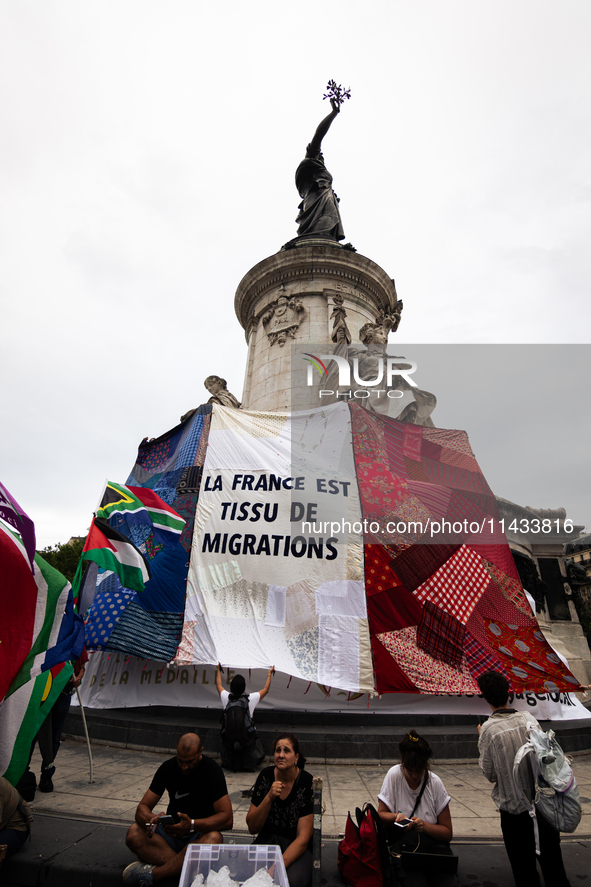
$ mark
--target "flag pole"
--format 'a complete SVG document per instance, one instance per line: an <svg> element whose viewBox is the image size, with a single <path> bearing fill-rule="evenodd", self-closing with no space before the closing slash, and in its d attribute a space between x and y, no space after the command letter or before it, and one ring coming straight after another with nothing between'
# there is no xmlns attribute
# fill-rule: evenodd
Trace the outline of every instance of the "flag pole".
<svg viewBox="0 0 591 887"><path fill-rule="evenodd" d="M89 767L90 771L89 776L89 783L93 784L93 762L90 741L84 709L81 698L80 692L78 687L76 687L76 691L85 733L89 758Z"/></svg>

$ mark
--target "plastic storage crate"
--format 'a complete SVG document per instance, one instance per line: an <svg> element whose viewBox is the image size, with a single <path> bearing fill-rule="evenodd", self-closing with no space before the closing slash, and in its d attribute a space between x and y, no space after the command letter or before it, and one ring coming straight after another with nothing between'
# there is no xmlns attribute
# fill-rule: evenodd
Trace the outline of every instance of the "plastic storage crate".
<svg viewBox="0 0 591 887"><path fill-rule="evenodd" d="M281 887L289 887L289 884L280 848L275 845L216 845L195 843L189 845L186 853L180 878L179 887L191 887L192 881L201 872L205 880L211 870L217 872L225 866L229 868L231 880L242 883L254 875L262 867L270 873L276 886Z"/></svg>

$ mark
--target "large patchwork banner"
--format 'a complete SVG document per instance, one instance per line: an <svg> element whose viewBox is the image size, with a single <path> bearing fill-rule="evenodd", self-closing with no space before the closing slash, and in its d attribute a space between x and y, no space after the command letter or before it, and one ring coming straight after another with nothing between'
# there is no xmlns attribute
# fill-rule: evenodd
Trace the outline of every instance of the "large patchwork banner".
<svg viewBox="0 0 591 887"><path fill-rule="evenodd" d="M519 579L493 495L478 465L465 432L403 423L353 404L337 403L323 408L288 414L250 412L216 405L201 407L178 427L155 441L143 441L128 484L150 487L188 521L176 549L159 550L144 527L134 528L134 541L151 559L152 577L141 594L122 589L115 574L99 574L96 599L87 621L88 648L172 662L179 667L216 664L244 670L271 667L310 684L351 693L472 695L478 692L477 677L488 668L504 672L514 693L558 694L576 690L580 685L542 635Z"/></svg>
<svg viewBox="0 0 591 887"><path fill-rule="evenodd" d="M176 663L222 663L241 668L273 666L296 677L351 691L373 690L374 684L365 596L360 506L352 451L349 407L338 403L322 409L285 415L248 412L214 406L197 510L188 579L183 638L176 659Z"/></svg>

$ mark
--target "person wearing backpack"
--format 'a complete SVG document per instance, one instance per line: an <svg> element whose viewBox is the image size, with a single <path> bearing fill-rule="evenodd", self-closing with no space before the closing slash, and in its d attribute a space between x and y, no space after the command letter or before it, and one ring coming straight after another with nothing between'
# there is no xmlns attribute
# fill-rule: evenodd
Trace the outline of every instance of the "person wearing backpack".
<svg viewBox="0 0 591 887"><path fill-rule="evenodd" d="M536 865L537 856L533 820L529 812L530 807L516 787L513 777L513 767L516 753L528 739L527 729L531 726L541 729L538 721L528 712L520 712L508 707L509 682L501 672L487 671L476 679L482 694L492 709L492 715L478 729L479 764L484 775L493 785L492 797L500 813L503 838L515 881L516 887L539 887L540 880ZM537 810L536 819L539 831L540 854L539 859L546 887L570 887L562 859L559 833ZM526 783L524 787L529 799L534 796L534 781L531 766L528 760L524 772Z"/></svg>
<svg viewBox="0 0 591 887"><path fill-rule="evenodd" d="M268 694L274 672L274 667L269 668L265 685L259 692L245 694L245 679L239 673L232 678L229 692L223 688L221 676L221 665L218 664L216 672L216 685L224 712L222 716L221 739L221 750L222 766L228 769L255 772L256 766L264 757L264 752L254 724L254 711L259 702Z"/></svg>

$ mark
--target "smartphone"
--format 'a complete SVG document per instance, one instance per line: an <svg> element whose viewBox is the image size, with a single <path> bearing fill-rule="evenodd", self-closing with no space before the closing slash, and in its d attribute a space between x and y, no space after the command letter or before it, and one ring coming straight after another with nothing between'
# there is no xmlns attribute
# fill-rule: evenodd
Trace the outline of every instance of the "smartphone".
<svg viewBox="0 0 591 887"><path fill-rule="evenodd" d="M161 817L158 821L158 825L168 826L177 824L180 822L180 818L177 813L170 815L165 815Z"/></svg>
<svg viewBox="0 0 591 887"><path fill-rule="evenodd" d="M412 824L412 820L407 818L394 822L394 825L404 828Z"/></svg>

